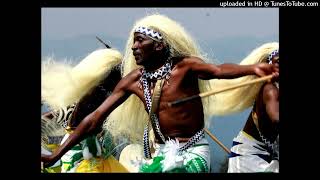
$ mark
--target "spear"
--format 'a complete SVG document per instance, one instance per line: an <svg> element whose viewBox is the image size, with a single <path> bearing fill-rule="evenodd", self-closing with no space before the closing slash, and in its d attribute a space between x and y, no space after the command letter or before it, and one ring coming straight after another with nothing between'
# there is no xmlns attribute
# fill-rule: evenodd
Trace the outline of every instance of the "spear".
<svg viewBox="0 0 320 180"><path fill-rule="evenodd" d="M218 140L218 138L217 138L206 128L204 128L204 130L211 138L212 139L221 147L222 147L223 151L224 149L229 155L231 153L229 149Z"/></svg>
<svg viewBox="0 0 320 180"><path fill-rule="evenodd" d="M230 86L219 90L215 90L207 92L201 93L200 94L188 97L168 103L169 107L171 107L175 105L199 98L205 97L222 92L233 89L248 85L256 83L265 81L270 80L272 79L273 75L269 75L260 78L239 84ZM213 140L224 150L229 154L231 153L229 149L218 140L208 129L204 128L204 130L211 138Z"/></svg>
<svg viewBox="0 0 320 180"><path fill-rule="evenodd" d="M96 39L104 45L106 46L106 48L110 49L111 47L105 43L97 36L96 35Z"/></svg>
<svg viewBox="0 0 320 180"><path fill-rule="evenodd" d="M214 90L202 93L184 98L171 102L168 103L168 106L171 107L177 105L181 103L199 98L207 97L208 96L219 93L229 90L235 89L240 87L245 86L252 84L261 82L271 80L273 76L274 75L270 75L266 76L249 81L239 84L234 85L217 90Z"/></svg>

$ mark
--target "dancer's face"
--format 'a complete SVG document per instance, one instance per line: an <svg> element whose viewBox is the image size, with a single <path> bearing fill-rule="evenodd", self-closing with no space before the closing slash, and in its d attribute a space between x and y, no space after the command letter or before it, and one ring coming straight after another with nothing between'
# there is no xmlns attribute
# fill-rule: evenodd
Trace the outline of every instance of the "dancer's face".
<svg viewBox="0 0 320 180"><path fill-rule="evenodd" d="M151 60L154 55L155 49L156 51L155 45L155 41L143 34L139 33L134 33L134 41L132 46L133 54L135 58L137 66L138 65L145 65L145 63L151 63L147 61L151 61Z"/></svg>
<svg viewBox="0 0 320 180"><path fill-rule="evenodd" d="M279 56L275 56L274 58L273 56L272 63L272 64L276 64L274 65L279 66Z"/></svg>

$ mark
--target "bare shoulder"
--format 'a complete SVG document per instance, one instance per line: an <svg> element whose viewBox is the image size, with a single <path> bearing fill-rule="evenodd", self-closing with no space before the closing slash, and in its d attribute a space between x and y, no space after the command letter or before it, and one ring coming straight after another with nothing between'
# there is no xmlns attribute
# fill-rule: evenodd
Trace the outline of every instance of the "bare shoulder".
<svg viewBox="0 0 320 180"><path fill-rule="evenodd" d="M201 64L205 63L201 58L193 56L187 56L189 57L185 57L181 59L176 63L178 67L179 66L183 66L197 64Z"/></svg>
<svg viewBox="0 0 320 180"><path fill-rule="evenodd" d="M140 78L142 74L141 68L137 68L139 69L136 69L129 73L124 77L121 79L118 85L121 89L122 86L123 88L127 87L131 85L140 79Z"/></svg>
<svg viewBox="0 0 320 180"><path fill-rule="evenodd" d="M263 94L265 98L269 98L278 97L279 93L278 88L272 83L266 83L263 88Z"/></svg>
<svg viewBox="0 0 320 180"><path fill-rule="evenodd" d="M131 79L136 79L141 77L142 73L142 68L137 68L139 69L136 69L127 74L124 78Z"/></svg>
<svg viewBox="0 0 320 180"><path fill-rule="evenodd" d="M192 56L188 56L190 57L185 57L184 60L189 63L195 63L193 62L200 63L205 63L204 60L198 57Z"/></svg>

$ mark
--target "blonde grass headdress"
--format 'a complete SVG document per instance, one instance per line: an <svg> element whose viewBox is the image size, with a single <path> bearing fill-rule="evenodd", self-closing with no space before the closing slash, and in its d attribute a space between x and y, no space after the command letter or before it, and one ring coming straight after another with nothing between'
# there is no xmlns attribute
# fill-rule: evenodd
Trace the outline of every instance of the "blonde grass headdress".
<svg viewBox="0 0 320 180"><path fill-rule="evenodd" d="M69 63L65 62L59 62L50 57L45 59L42 64L41 81L41 93L42 101L50 107L50 108L55 109L63 108L74 103L78 101L88 92L93 88L110 73L113 67L121 62L122 56L120 52L114 49L100 49L91 53L80 62L80 63L73 67Z"/></svg>
<svg viewBox="0 0 320 180"><path fill-rule="evenodd" d="M252 85L239 88L221 93L203 99L206 103L205 107L209 107L208 112L211 115L221 116L230 114L242 111L252 106L254 102L255 98L261 87L263 82ZM272 42L263 44L255 49L246 57L239 63L242 65L247 65L259 63L264 62L268 62L269 57L273 55L278 52L279 46L279 42ZM210 85L215 89L220 89L229 86L238 84L255 79L258 76L252 75L246 76L240 78L232 79L218 79L210 80Z"/></svg>

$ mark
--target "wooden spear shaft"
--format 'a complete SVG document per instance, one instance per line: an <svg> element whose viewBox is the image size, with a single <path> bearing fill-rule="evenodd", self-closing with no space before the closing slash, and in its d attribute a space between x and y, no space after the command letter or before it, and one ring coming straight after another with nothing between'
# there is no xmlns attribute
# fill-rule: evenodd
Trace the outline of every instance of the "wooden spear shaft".
<svg viewBox="0 0 320 180"><path fill-rule="evenodd" d="M208 129L204 128L204 130L211 138L212 139L219 145L223 148L221 149L224 149L229 155L231 153L229 149L218 140Z"/></svg>
<svg viewBox="0 0 320 180"><path fill-rule="evenodd" d="M266 76L249 81L239 84L230 86L225 88L223 88L219 90L215 90L202 93L201 93L197 95L192 96L178 100L171 102L168 103L169 107L182 103L187 101L194 100L194 99L206 97L215 94L220 93L225 91L235 89L244 86L260 82L266 81L272 79L273 75L269 75L267 76Z"/></svg>

